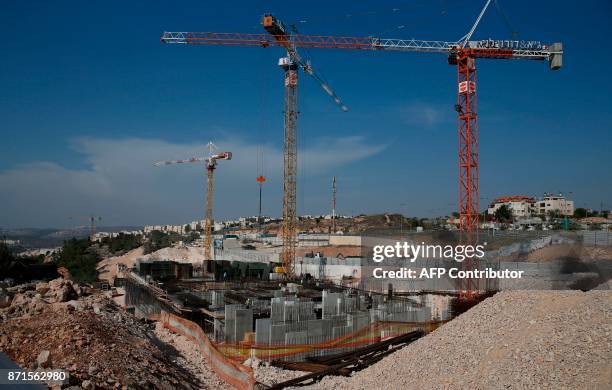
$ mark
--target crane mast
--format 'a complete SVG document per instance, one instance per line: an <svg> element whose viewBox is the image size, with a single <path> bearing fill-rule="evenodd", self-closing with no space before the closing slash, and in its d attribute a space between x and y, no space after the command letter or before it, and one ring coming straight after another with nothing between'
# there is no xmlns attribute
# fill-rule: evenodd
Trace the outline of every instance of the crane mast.
<svg viewBox="0 0 612 390"><path fill-rule="evenodd" d="M460 219L459 223L460 241L467 245L474 245L478 244L479 210L478 202L479 196L478 180L479 174L478 151L478 131L476 97L476 74L475 59L467 53L460 52L457 58L458 84L458 98L456 108L458 116L458 130L459 148L458 152L459 166L459 211ZM479 280L470 278L457 279L460 283L459 294L464 294L467 299L471 298L473 293L480 291ZM465 270L471 270L475 268L479 268L479 264L474 263L478 260L468 256L462 265Z"/></svg>
<svg viewBox="0 0 612 390"><path fill-rule="evenodd" d="M294 273L293 264L294 263L297 241L296 189L297 183L297 134L298 96L298 76L297 65L288 57L280 59L279 64L285 73L284 77L285 95L284 120L284 180L283 203L283 218L281 231L283 244L281 259L285 273L287 277L292 277Z"/></svg>
<svg viewBox="0 0 612 390"><path fill-rule="evenodd" d="M211 255L213 222L213 187L214 183L213 179L214 171L216 167L216 160L210 160L206 163L207 179L207 187L206 194L204 230L205 231L204 248L204 259L207 260L213 259L213 256Z"/></svg>

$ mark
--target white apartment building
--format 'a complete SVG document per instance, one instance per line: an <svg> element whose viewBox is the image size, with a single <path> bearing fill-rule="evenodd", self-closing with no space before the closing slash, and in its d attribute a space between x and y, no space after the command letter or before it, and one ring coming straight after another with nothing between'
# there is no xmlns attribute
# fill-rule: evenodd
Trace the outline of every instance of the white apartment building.
<svg viewBox="0 0 612 390"><path fill-rule="evenodd" d="M572 216L574 212L574 202L571 200L567 200L561 193L557 196L550 194L545 194L545 196L536 202L534 206L533 214L538 215L545 215L550 212L557 211L564 216Z"/></svg>
<svg viewBox="0 0 612 390"><path fill-rule="evenodd" d="M541 199L537 200L535 198L526 196L510 196L500 197L494 200L487 210L488 215L493 215L503 204L509 207L515 219L529 218L534 216L547 215L551 212L555 211L564 216L572 216L574 212L574 202L565 198L561 193L557 196L550 194L546 194Z"/></svg>
<svg viewBox="0 0 612 390"><path fill-rule="evenodd" d="M530 217L532 214L533 205L537 202L533 197L523 196L508 196L496 198L486 211L490 215L494 215L497 210L503 205L505 205L511 210L513 217L517 219L526 218Z"/></svg>

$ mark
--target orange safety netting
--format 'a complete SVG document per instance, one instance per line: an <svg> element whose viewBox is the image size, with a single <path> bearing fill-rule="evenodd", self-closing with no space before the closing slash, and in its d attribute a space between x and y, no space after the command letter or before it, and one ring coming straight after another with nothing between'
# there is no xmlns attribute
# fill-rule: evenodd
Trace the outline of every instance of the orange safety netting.
<svg viewBox="0 0 612 390"><path fill-rule="evenodd" d="M419 329L429 332L437 328L446 321L418 322L398 322L380 321L368 325L356 331L320 343L304 344L259 344L252 342L225 343L225 342L215 344L216 348L228 358L241 362L251 357L255 357L261 360L272 360L286 358L302 354L312 353L318 351L332 351L344 349L357 349L362 347Z"/></svg>

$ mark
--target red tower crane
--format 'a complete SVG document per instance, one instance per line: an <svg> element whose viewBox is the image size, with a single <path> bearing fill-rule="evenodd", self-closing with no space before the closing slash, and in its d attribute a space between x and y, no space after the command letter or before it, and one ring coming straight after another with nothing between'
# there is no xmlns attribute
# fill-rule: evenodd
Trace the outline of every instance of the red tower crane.
<svg viewBox="0 0 612 390"><path fill-rule="evenodd" d="M503 59L548 61L551 70L561 69L563 48L561 43L545 44L539 41L507 40L471 40L472 36L491 1L487 0L471 30L462 38L456 41L443 41L404 39L289 34L269 27L274 20L269 14L264 16L263 23L269 34L255 34L208 32L164 32L161 38L161 42L173 44L250 46L268 47L273 46L283 47L289 52L291 48L309 48L436 53L447 55L449 65L457 65L458 85L458 95L455 107L458 119L459 199L460 227L461 241L466 244L475 244L478 240L479 207L478 202L478 143L476 59ZM464 279L459 287L461 297L469 298L479 293L478 280ZM464 269L470 269L477 266L471 258L463 262Z"/></svg>

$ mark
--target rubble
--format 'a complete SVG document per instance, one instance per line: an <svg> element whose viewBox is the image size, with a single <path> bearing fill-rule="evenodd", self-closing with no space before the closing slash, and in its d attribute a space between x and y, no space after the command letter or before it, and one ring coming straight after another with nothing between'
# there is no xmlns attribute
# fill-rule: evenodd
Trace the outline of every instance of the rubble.
<svg viewBox="0 0 612 390"><path fill-rule="evenodd" d="M256 381L269 386L302 376L309 374L308 372L289 370L271 366L269 362L260 360L254 357L246 360L242 364L252 368Z"/></svg>
<svg viewBox="0 0 612 390"><path fill-rule="evenodd" d="M170 358L174 362L180 366L194 373L203 388L218 389L231 389L232 387L223 382L212 370L203 356L197 348L193 341L184 336L170 332L167 328L166 330L161 323L157 322L155 328L155 335L162 341L170 345L178 351L178 354L172 354Z"/></svg>
<svg viewBox="0 0 612 390"><path fill-rule="evenodd" d="M99 292L91 293L91 289L68 280L58 279L45 283L33 283L5 288L6 292L11 298L11 305L0 310L0 349L21 367L31 369L38 367L69 370L71 386L78 385L85 389L148 388L170 389L181 388L217 388L217 385L206 386L202 384L198 376L184 366L176 363L177 349L157 339L152 325L139 320L115 304L110 298Z"/></svg>
<svg viewBox="0 0 612 390"><path fill-rule="evenodd" d="M40 352L36 360L37 366L37 368L47 368L51 366L50 351L46 350Z"/></svg>

